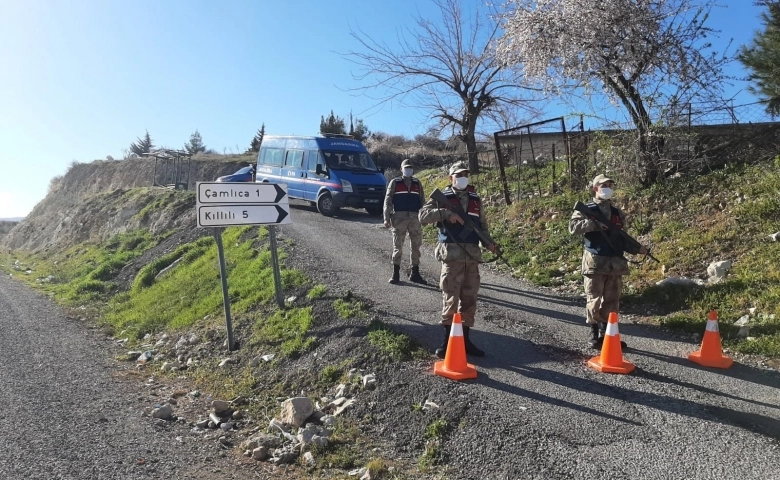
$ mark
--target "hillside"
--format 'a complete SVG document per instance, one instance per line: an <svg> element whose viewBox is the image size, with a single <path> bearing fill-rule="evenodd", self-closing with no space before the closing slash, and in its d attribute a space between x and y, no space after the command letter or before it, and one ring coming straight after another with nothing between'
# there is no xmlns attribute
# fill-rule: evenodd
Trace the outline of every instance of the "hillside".
<svg viewBox="0 0 780 480"><path fill-rule="evenodd" d="M174 195L169 189L151 188L156 170L159 174L163 167L152 159L129 159L110 161L98 160L88 164L74 163L64 176L53 179L47 195L20 224L9 233L1 242L9 248L34 251L69 247L85 241L105 240L114 235L142 228L147 229L156 234L194 223L194 208L185 208L193 205L194 199L173 201ZM222 175L232 173L254 159L250 156L212 156L192 159L190 166L189 177L191 191L196 181L212 181ZM132 189L138 189L131 193L127 193Z"/></svg>
<svg viewBox="0 0 780 480"><path fill-rule="evenodd" d="M5 235L19 223L23 219L21 218L17 219L10 219L0 220L0 238Z"/></svg>

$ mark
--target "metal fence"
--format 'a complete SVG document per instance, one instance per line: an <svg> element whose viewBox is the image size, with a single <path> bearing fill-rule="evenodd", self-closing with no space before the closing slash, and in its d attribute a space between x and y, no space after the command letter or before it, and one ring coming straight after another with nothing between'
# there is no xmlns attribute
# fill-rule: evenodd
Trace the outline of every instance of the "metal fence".
<svg viewBox="0 0 780 480"><path fill-rule="evenodd" d="M572 132L567 129L564 119L560 117L500 131L494 134L495 147L493 160L480 158L480 167L499 170L499 187L507 204L522 196L551 194L561 191L564 186L573 189L584 188L589 180L598 173L608 173L619 177L626 183L646 184L657 179L688 171L700 171L719 167L728 162L750 162L777 155L780 145L780 124L758 103L734 106L728 102L677 105L661 110L659 121L645 140L644 150L640 149L636 131L629 125L612 124L600 130L585 131L582 117ZM649 179L648 172L657 176Z"/></svg>

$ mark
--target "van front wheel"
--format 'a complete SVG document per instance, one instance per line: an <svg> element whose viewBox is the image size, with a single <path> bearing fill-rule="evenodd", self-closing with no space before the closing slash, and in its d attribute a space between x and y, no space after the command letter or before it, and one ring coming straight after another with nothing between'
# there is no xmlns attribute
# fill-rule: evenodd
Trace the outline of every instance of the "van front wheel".
<svg viewBox="0 0 780 480"><path fill-rule="evenodd" d="M332 216L336 214L338 210L333 201L332 196L328 193L324 193L318 197L317 204L317 208L320 213L325 216Z"/></svg>

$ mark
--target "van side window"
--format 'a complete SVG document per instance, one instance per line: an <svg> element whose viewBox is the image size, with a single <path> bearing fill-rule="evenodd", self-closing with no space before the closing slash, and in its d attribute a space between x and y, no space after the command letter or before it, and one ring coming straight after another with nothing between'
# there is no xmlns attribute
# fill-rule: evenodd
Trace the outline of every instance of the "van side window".
<svg viewBox="0 0 780 480"><path fill-rule="evenodd" d="M261 161L262 164L267 165L281 166L283 163L284 153L284 149L272 148L268 148L264 150Z"/></svg>
<svg viewBox="0 0 780 480"><path fill-rule="evenodd" d="M285 166L296 167L303 167L303 151L299 150L288 150L286 153Z"/></svg>

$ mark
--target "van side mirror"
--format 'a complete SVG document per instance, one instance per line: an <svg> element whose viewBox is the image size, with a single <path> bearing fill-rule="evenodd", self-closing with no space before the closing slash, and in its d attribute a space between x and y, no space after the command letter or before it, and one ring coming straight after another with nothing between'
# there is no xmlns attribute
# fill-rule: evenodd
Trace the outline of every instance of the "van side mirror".
<svg viewBox="0 0 780 480"><path fill-rule="evenodd" d="M318 175L322 175L326 172L324 172L322 164L318 163L317 162L315 169L316 174Z"/></svg>

